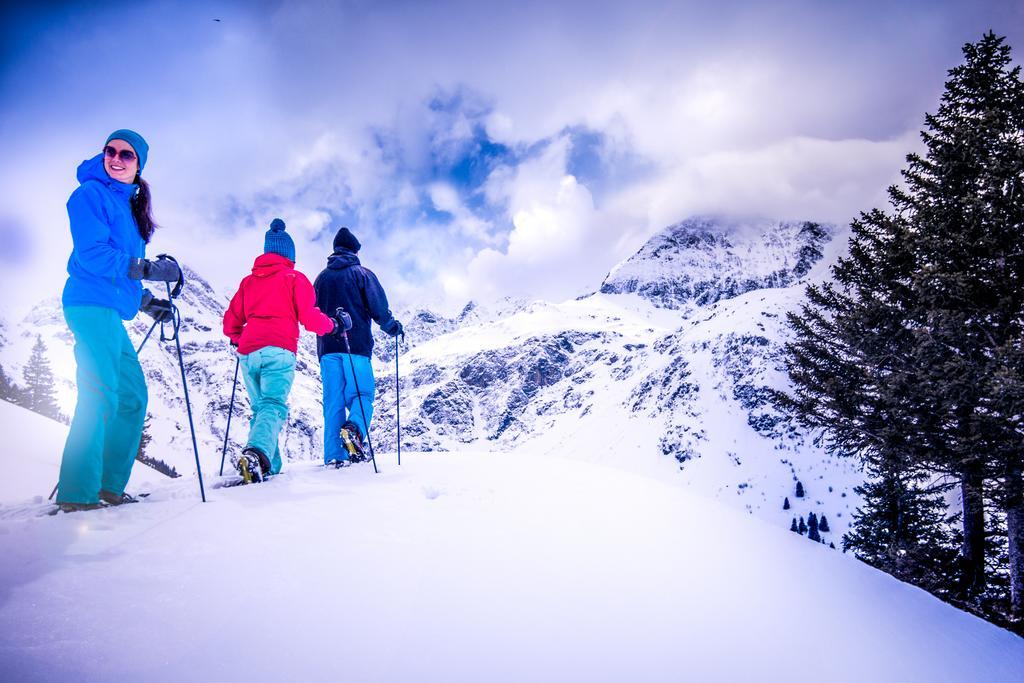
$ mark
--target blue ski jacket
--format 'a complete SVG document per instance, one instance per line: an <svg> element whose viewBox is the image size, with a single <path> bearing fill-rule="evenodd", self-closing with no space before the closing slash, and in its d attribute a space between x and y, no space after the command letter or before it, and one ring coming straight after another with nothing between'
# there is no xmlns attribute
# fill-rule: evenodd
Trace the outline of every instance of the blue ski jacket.
<svg viewBox="0 0 1024 683"><path fill-rule="evenodd" d="M127 277L131 257L144 258L146 244L140 235L131 211L130 200L137 188L136 184L125 184L111 179L105 170L102 153L81 163L76 172L80 185L72 194L67 203L73 247L67 266L69 276L62 295L63 306L97 306L115 309L123 320L133 319L140 307L143 291L142 283Z"/></svg>
<svg viewBox="0 0 1024 683"><path fill-rule="evenodd" d="M358 256L348 249L338 248L328 259L327 267L319 274L314 283L317 307L326 314L333 316L337 307L341 307L352 316L353 327L347 333L352 354L371 357L373 342L370 320L375 320L386 333L394 335L398 326L390 311L385 293L374 273L361 265ZM318 358L330 353L346 353L344 341L332 335L317 337Z"/></svg>

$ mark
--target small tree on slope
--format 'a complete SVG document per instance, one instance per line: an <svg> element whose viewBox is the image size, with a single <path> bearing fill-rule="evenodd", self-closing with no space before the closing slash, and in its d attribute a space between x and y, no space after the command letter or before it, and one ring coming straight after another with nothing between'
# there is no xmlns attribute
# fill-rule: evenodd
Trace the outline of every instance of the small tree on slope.
<svg viewBox="0 0 1024 683"><path fill-rule="evenodd" d="M33 346L29 360L23 370L25 407L38 413L54 419L60 419L60 413L56 400L53 374L46 356L46 346L38 335L36 341Z"/></svg>
<svg viewBox="0 0 1024 683"><path fill-rule="evenodd" d="M855 490L863 498L863 503L854 514L853 528L843 538L843 550L852 550L858 558L901 579L948 597L956 566L956 551L954 541L945 517L945 503L940 496L923 490L915 478L901 471L884 471L872 470L869 481Z"/></svg>

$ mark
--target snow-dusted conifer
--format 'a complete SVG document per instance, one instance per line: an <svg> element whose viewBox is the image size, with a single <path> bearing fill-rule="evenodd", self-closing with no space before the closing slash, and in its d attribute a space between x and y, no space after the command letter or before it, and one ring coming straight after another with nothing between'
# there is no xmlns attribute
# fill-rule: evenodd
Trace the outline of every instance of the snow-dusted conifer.
<svg viewBox="0 0 1024 683"><path fill-rule="evenodd" d="M909 154L904 187L890 187L891 215L876 209L853 221L849 253L833 268L834 282L808 288L808 303L789 319L795 334L787 349L787 364L796 392L779 400L810 427L822 428L833 451L860 454L874 477L864 490L876 502L864 504L851 537L872 546L873 530L894 522L884 512L899 491L915 491L921 476L950 475L959 478L964 514L960 587L968 595L980 596L985 586L985 479L999 482L999 499L1008 516L1011 551L1011 597L1015 613L1024 617L1024 461L1020 454L1020 410L1009 408L1014 386L1024 385L1020 348L1024 339L1024 155L1019 154L1024 133L1024 88L1005 41L989 32L979 42L964 46L964 63L950 71L938 112L926 115L925 155ZM931 556L917 556L900 542L897 558L873 555L875 561L897 575L926 583L934 574ZM939 527L926 533L911 526L938 522L924 500L917 505L918 518L888 531L901 539L943 534ZM925 566L909 567L917 558Z"/></svg>
<svg viewBox="0 0 1024 683"><path fill-rule="evenodd" d="M56 419L60 419L60 412L56 400L54 379L53 374L46 356L46 346L38 335L28 361L23 370L24 388L24 406L35 412Z"/></svg>
<svg viewBox="0 0 1024 683"><path fill-rule="evenodd" d="M816 514L812 511L808 517L808 538L813 541L820 541L821 539L818 527L818 522Z"/></svg>

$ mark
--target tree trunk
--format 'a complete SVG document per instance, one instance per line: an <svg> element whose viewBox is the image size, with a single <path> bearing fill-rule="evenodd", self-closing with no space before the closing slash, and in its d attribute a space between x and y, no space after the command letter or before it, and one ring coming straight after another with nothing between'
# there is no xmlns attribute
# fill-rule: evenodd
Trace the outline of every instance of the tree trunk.
<svg viewBox="0 0 1024 683"><path fill-rule="evenodd" d="M1011 615L1013 619L1020 621L1024 620L1024 481L1019 473L1012 473L1007 480L1006 517L1007 531L1009 542L1009 560L1011 603Z"/></svg>
<svg viewBox="0 0 1024 683"><path fill-rule="evenodd" d="M965 472L961 482L961 487L963 510L963 543L961 551L963 570L962 579L964 589L973 596L979 594L986 584L985 567L985 520L983 478L975 469Z"/></svg>

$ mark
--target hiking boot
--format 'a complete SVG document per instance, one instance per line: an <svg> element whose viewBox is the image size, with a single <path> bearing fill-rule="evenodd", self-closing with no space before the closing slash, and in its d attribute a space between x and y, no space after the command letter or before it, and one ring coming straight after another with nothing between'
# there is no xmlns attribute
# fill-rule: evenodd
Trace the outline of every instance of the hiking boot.
<svg viewBox="0 0 1024 683"><path fill-rule="evenodd" d="M100 489L99 496L102 502L112 506L118 506L124 504L137 503L138 499L125 492L119 495L105 489Z"/></svg>
<svg viewBox="0 0 1024 683"><path fill-rule="evenodd" d="M349 460L354 463L363 462L368 459L362 447L363 439L361 431L357 425L352 421L348 421L340 428L340 435L344 448L349 454Z"/></svg>
<svg viewBox="0 0 1024 683"><path fill-rule="evenodd" d="M336 459L328 461L326 464L325 462L325 467L333 467L337 469L348 467L352 464L351 459Z"/></svg>

